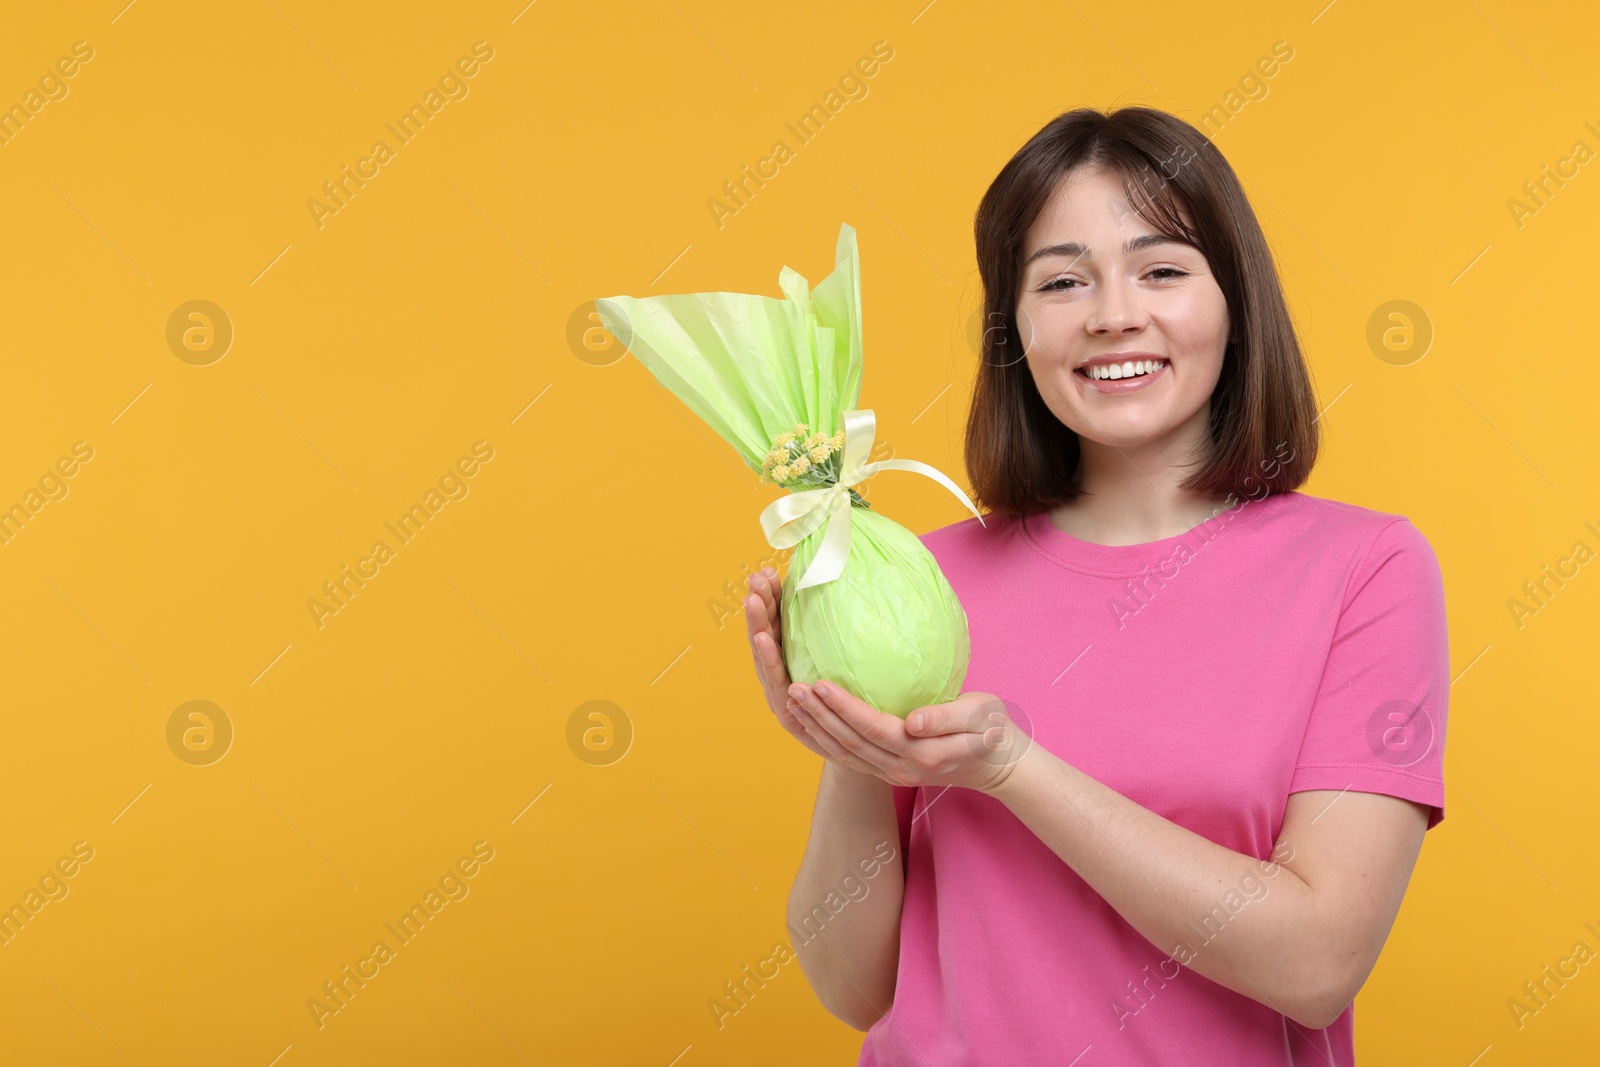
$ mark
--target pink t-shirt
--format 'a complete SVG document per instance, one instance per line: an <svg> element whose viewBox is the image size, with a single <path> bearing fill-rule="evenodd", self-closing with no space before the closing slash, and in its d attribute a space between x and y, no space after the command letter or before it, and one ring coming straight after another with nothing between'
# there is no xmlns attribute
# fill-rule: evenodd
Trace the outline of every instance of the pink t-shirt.
<svg viewBox="0 0 1600 1067"><path fill-rule="evenodd" d="M1043 513L1021 521L967 519L922 536L968 613L972 653L964 690L994 693L1042 748L1159 815L1223 846L1265 861L1274 850L1290 793L1307 789L1384 793L1431 806L1429 829L1444 817L1443 748L1449 678L1443 582L1433 549L1409 519L1292 491L1242 503L1182 535L1141 545L1109 546L1082 541L1060 530ZM1193 971L1147 940L998 800L970 788L894 788L907 872L893 1008L866 1033L859 1067L980 1064L1018 1067L1180 1064L1186 1067L1353 1063L1353 1004L1330 1027L1314 1031ZM1255 873L1226 897L1188 944L1199 956L1229 919L1272 890L1272 879Z"/></svg>

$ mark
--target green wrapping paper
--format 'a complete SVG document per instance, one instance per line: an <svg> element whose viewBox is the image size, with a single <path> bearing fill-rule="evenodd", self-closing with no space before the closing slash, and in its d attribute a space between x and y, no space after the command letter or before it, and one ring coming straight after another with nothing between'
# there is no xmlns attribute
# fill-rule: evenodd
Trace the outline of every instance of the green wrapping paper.
<svg viewBox="0 0 1600 1067"><path fill-rule="evenodd" d="M928 464L898 458L867 464L877 426L871 409L857 409L862 377L861 290L855 230L846 223L839 231L835 270L812 291L803 277L785 265L778 278L785 299L730 292L597 299L600 321L658 380L730 444L762 479L791 490L760 513L762 530L773 548L794 547L782 586L782 653L793 681L834 681L879 710L902 717L917 707L949 701L960 694L971 652L965 612L935 560L916 535L873 510L852 486L881 470L909 470L936 479L983 521L963 490Z"/></svg>

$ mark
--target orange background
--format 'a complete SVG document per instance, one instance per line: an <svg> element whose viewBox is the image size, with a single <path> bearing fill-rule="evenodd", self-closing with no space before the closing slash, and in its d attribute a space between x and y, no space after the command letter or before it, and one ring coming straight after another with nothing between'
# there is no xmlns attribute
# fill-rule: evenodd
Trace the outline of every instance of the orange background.
<svg viewBox="0 0 1600 1067"><path fill-rule="evenodd" d="M803 850L820 763L771 722L753 677L736 590L770 556L756 517L775 495L593 323L594 297L724 289L775 294L781 266L825 278L841 221L860 232L867 351L862 404L876 410L882 447L956 476L976 341L972 210L1002 163L1051 116L1078 105L1152 104L1201 123L1242 176L1275 250L1324 406L1325 455L1306 491L1410 517L1435 545L1447 580L1452 663L1446 823L1430 834L1394 932L1356 1007L1362 1064L1579 1063L1600 1036L1600 978L1590 963L1519 1029L1507 1003L1600 923L1600 869L1593 843L1598 578L1587 563L1520 626L1509 602L1600 526L1593 434L1597 364L1590 260L1600 189L1587 153L1535 213L1509 206L1580 142L1600 150L1594 13L1563 4L1236 4L1219 11L1115 4L825 3L771 10L706 0L604 4L204 5L114 1L13 13L0 40L0 104L38 102L0 147L0 305L10 350L0 394L0 506L40 504L0 548L6 627L0 905L54 892L0 951L0 1062L65 1064L853 1063L862 1035L827 1016L792 963L719 1028L708 1003L784 939L784 899ZM873 486L875 506L918 533L961 519L961 506L928 478L890 477ZM893 54L806 144L786 130L881 40ZM709 203L782 138L792 154L753 198L721 219ZM430 888L439 911L385 963L359 961ZM375 975L335 1014L307 1008L348 965ZM320 625L308 603L349 566L370 576ZM1368 342L1395 299L1431 344ZM437 513L405 544L385 528L436 488ZM437 111L404 143L386 129L435 88ZM364 165L369 176L332 212L323 186ZM1280 40L1294 53L1267 79L1251 73ZM57 82L46 78L81 40L93 54Z"/></svg>

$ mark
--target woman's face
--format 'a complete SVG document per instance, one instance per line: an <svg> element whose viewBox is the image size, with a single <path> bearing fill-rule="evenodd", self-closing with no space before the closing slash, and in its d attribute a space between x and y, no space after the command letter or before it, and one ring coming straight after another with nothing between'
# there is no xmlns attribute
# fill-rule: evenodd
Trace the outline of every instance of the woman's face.
<svg viewBox="0 0 1600 1067"><path fill-rule="evenodd" d="M1225 298L1199 249L1160 235L1132 210L1114 170L1084 167L1066 176L1030 228L1023 247L1024 262L1016 314L1029 367L1042 398L1059 420L1082 437L1087 455L1091 441L1120 449L1152 443L1164 453L1209 447L1209 400L1220 374L1231 325ZM1137 376L1142 361L1155 361L1156 369ZM1090 378L1090 370L1122 377ZM1136 364L1130 377L1126 363Z"/></svg>

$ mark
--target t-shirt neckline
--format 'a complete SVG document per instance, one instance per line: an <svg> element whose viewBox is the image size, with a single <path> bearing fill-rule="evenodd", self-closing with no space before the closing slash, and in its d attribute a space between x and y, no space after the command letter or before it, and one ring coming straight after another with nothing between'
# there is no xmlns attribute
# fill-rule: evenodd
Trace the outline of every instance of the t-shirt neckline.
<svg viewBox="0 0 1600 1067"><path fill-rule="evenodd" d="M1289 493L1275 493L1262 498L1246 498L1234 506L1177 535L1154 541L1128 545L1108 545L1085 541L1060 529L1051 521L1049 512L1039 512L1024 518L1022 525L1025 536L1042 553L1067 568L1101 577L1130 577L1140 573L1152 562L1169 555L1182 543L1195 548L1242 521L1251 521L1265 508L1274 506L1274 499Z"/></svg>

